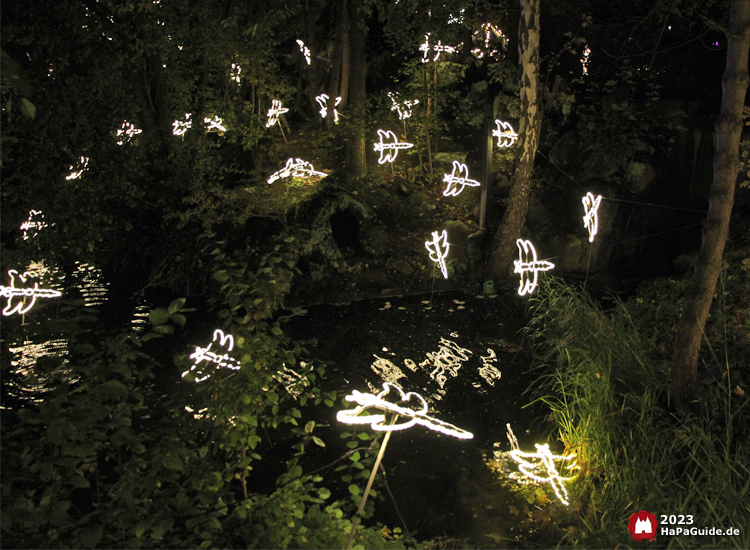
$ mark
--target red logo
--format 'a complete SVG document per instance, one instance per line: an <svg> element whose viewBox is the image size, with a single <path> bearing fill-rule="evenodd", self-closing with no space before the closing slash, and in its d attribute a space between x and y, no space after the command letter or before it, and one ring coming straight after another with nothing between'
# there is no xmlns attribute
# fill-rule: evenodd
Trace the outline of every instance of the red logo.
<svg viewBox="0 0 750 550"><path fill-rule="evenodd" d="M630 518L628 525L628 530L635 541L648 540L654 540L656 535L658 525L656 516L644 510L637 513L633 513Z"/></svg>

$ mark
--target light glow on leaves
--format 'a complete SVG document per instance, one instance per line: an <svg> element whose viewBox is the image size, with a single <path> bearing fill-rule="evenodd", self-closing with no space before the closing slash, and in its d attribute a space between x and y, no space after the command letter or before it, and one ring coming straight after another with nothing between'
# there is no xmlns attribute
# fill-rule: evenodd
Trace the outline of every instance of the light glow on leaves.
<svg viewBox="0 0 750 550"><path fill-rule="evenodd" d="M431 260L439 265L444 278L448 279L447 267L445 262L445 258L449 251L450 245L447 240L447 230L443 230L442 234L438 235L437 231L432 231L432 241L425 241L425 245L429 253L429 256Z"/></svg>
<svg viewBox="0 0 750 550"><path fill-rule="evenodd" d="M329 96L326 94L321 94L315 98L321 108L319 112L323 118L327 118L328 109L328 105ZM334 121L337 125L339 121L339 116L338 112L335 107L339 105L341 101L342 97L337 97L335 101L333 114L334 114Z"/></svg>
<svg viewBox="0 0 750 550"><path fill-rule="evenodd" d="M512 146L518 138L518 134L514 130L510 123L496 119L497 129L492 132L493 136L498 138L497 146L501 148Z"/></svg>
<svg viewBox="0 0 750 550"><path fill-rule="evenodd" d="M412 107L420 103L418 99L412 100L406 100L399 102L392 92L388 92L388 97L391 99L392 103L391 111L397 111L399 116L399 120L404 120L411 117L412 113Z"/></svg>
<svg viewBox="0 0 750 550"><path fill-rule="evenodd" d="M386 162L393 162L397 157L398 151L401 149L406 149L414 147L412 143L404 142L399 142L397 136L390 130L386 131L379 128L377 131L379 135L379 142L374 144L374 150L381 153L378 160L379 164L383 164Z"/></svg>
<svg viewBox="0 0 750 550"><path fill-rule="evenodd" d="M274 99L272 102L272 106L269 110L267 114L268 120L266 124L266 128L269 128L279 122L279 116L289 111L289 109L283 107L281 101Z"/></svg>
<svg viewBox="0 0 750 550"><path fill-rule="evenodd" d="M41 229L49 225L43 221L44 216L42 211L30 210L28 219L21 224L20 229L23 233L23 239L27 240L36 236Z"/></svg>
<svg viewBox="0 0 750 550"><path fill-rule="evenodd" d="M396 385L386 382L383 385L384 390L376 395L370 394L363 394L356 390L345 397L346 401L355 402L358 406L353 409L342 410L337 413L337 420L346 424L369 424L374 431L394 431L406 429L418 424L435 431L461 439L473 439L473 434L441 420L428 416L428 408L427 403L421 395L413 392L405 393ZM361 416L362 412L373 408L384 412L389 412L405 418L407 422L391 424L386 423L386 414L370 414L366 416ZM392 388L398 394L396 398L398 403L407 403L412 400L416 401L414 408L397 404L383 399L389 394Z"/></svg>
<svg viewBox="0 0 750 550"><path fill-rule="evenodd" d="M71 180L79 178L86 169L88 164L89 158L81 156L78 165L79 170L75 168L71 165L69 168L72 172L64 179Z"/></svg>
<svg viewBox="0 0 750 550"><path fill-rule="evenodd" d="M4 286L0 285L0 296L7 298L7 303L1 314L5 316L9 316L15 313L22 315L26 314L33 306L38 298L47 298L60 297L62 292L54 290L38 288L38 283L35 282L33 287L29 288L20 288L16 287L16 277L24 284L28 278L31 278L31 274L27 271L20 275L16 270L10 269L8 273L10 280L10 286Z"/></svg>
<svg viewBox="0 0 750 550"><path fill-rule="evenodd" d="M227 354L233 350L234 341L232 335L225 335L222 330L216 329L213 334L213 338L211 343L206 348L196 347L194 353L190 355L190 359L194 359L194 363L189 370L182 373L182 377L197 369L201 361L206 361L210 363L214 363L217 367L225 367L234 370L239 370L240 366L239 362ZM218 354L211 350L212 345L218 341L218 347L226 347L226 353ZM201 382L209 378L210 374L200 377L196 376L195 383Z"/></svg>
<svg viewBox="0 0 750 550"><path fill-rule="evenodd" d="M480 182L468 178L468 169L466 165L455 160L452 162L453 166L452 174L444 174L443 181L448 184L446 188L443 192L443 196L457 196L463 191L466 186L475 187L480 186ZM460 188L456 187L460 184Z"/></svg>
<svg viewBox="0 0 750 550"><path fill-rule="evenodd" d="M136 135L142 133L142 130L137 128L132 124L126 121L122 123L121 129L117 129L116 136L119 138L117 142L118 145L123 145L126 141L130 141Z"/></svg>
<svg viewBox="0 0 750 550"><path fill-rule="evenodd" d="M430 47L429 41L430 33L425 35L425 42L421 44L419 50L423 52L422 62L426 64L429 60L428 55L431 51L435 51L435 57L431 60L436 62L442 52L449 53L455 53L456 48L452 46L444 45L438 40L436 44Z"/></svg>
<svg viewBox="0 0 750 550"><path fill-rule="evenodd" d="M550 270L556 267L550 261L537 261L537 253L532 243L527 240L517 239L516 243L519 250L519 259L514 261L514 273L518 273L521 277L518 293L519 295L532 294L536 288L538 279L538 272Z"/></svg>
<svg viewBox="0 0 750 550"><path fill-rule="evenodd" d="M581 58L582 68L582 78L588 75L588 64L590 60L589 58L591 53L590 47L587 44L583 52L583 57Z"/></svg>
<svg viewBox="0 0 750 550"><path fill-rule="evenodd" d="M299 158L295 159L289 158L286 163L285 167L272 174L267 181L268 185L279 179L290 177L294 177L308 179L317 176L322 178L327 176L327 173L316 171L311 163Z"/></svg>
<svg viewBox="0 0 750 550"><path fill-rule="evenodd" d="M300 51L303 55L307 64L311 66L311 53L310 49L306 46L302 40L297 39L296 42L298 45L300 49Z"/></svg>
<svg viewBox="0 0 750 550"><path fill-rule="evenodd" d="M601 195L596 197L590 192L588 192L582 199L583 207L584 205L585 214L583 218L584 226L588 229L589 235L589 242L593 242L598 231L598 209L602 199Z"/></svg>
<svg viewBox="0 0 750 550"><path fill-rule="evenodd" d="M230 74L230 78L236 82L239 85L241 81L241 77L240 76L241 72L241 68L239 64L232 63L231 66Z"/></svg>
<svg viewBox="0 0 750 550"><path fill-rule="evenodd" d="M537 484L550 483L558 499L565 505L569 505L568 493L564 483L572 478L561 476L554 461L561 461L568 462L575 458L575 455L552 455L548 444L535 444L536 453L525 452L518 449L512 449L508 454L518 465L519 473L513 472L510 477L523 484Z"/></svg>

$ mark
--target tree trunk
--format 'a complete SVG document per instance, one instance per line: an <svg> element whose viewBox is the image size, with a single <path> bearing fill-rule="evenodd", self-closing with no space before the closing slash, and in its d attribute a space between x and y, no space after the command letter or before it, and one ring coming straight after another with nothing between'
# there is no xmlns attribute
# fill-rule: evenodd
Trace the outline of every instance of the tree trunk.
<svg viewBox="0 0 750 550"><path fill-rule="evenodd" d="M537 150L541 125L541 112L538 95L539 87L539 41L540 37L539 10L539 0L520 0L521 10L519 28L519 61L522 72L522 79L520 85L520 96L522 107L518 133L518 145L519 157L515 173L514 182L510 190L507 208L495 239L495 245L490 255L489 273L497 277L506 277L516 251L516 242L525 223L529 204L530 182Z"/></svg>
<svg viewBox="0 0 750 550"><path fill-rule="evenodd" d="M750 47L750 0L732 0L725 71L722 80L723 95L720 113L715 126L714 178L710 194L708 214L703 228L702 241L691 283L687 291L682 315L678 323L675 339L670 383L672 395L678 408L685 409L689 401L698 395L697 376L697 366L705 323L714 294L718 277L722 267L722 258L728 231L739 165L739 146L742 130L742 110L749 80L748 69L748 51Z"/></svg>
<svg viewBox="0 0 750 550"><path fill-rule="evenodd" d="M365 12L361 0L352 0L350 7L350 14L351 26L349 35L350 49L349 108L347 151L347 177L355 180L364 178L367 174L365 132L366 134L366 115L365 111L366 89L366 59L365 54L367 27L366 28Z"/></svg>

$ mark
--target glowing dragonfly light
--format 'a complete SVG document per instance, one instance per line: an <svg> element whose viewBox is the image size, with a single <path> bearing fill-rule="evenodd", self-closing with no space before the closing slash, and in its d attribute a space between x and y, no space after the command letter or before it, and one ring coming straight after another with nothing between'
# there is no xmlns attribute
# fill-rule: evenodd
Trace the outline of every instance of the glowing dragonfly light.
<svg viewBox="0 0 750 550"><path fill-rule="evenodd" d="M23 239L27 240L36 236L41 229L49 225L44 220L44 214L40 211L30 210L28 219L20 225L20 229L23 233Z"/></svg>
<svg viewBox="0 0 750 550"><path fill-rule="evenodd" d="M206 117L204 119L204 123L208 125L206 129L207 132L215 131L220 132L226 132L226 128L223 124L223 120L216 115L212 118Z"/></svg>
<svg viewBox="0 0 750 550"><path fill-rule="evenodd" d="M555 268L554 264L548 261L537 261L537 253L532 243L527 240L517 239L516 243L519 250L519 259L514 261L514 273L518 273L521 278L518 294L522 296L526 294L532 294L536 288L537 284L539 271L545 271ZM533 274L532 278L529 278L529 274Z"/></svg>
<svg viewBox="0 0 750 550"><path fill-rule="evenodd" d="M269 110L267 114L268 120L266 124L266 128L269 128L279 122L279 116L280 116L289 111L289 109L283 107L281 101L274 99L272 102L272 106Z"/></svg>
<svg viewBox="0 0 750 550"><path fill-rule="evenodd" d="M200 361L206 361L209 363L213 363L218 367L223 367L235 370L240 370L240 363L235 359L227 354L233 350L234 341L232 335L225 335L222 330L216 329L213 334L212 342L205 348L196 346L194 353L190 355L190 359L194 359L194 363L189 370L182 373L183 378L190 372L194 371L198 368ZM218 354L211 350L211 346L218 340L218 346L226 347L226 353ZM210 373L200 377L196 376L195 382L201 382L209 378Z"/></svg>
<svg viewBox="0 0 750 550"><path fill-rule="evenodd" d="M78 165L79 170L74 169L72 165L68 168L73 171L64 179L71 180L79 178L86 169L88 164L89 158L81 156Z"/></svg>
<svg viewBox="0 0 750 550"><path fill-rule="evenodd" d="M286 163L285 167L272 174L267 181L268 185L279 179L290 177L295 177L308 179L317 176L322 178L329 175L323 172L315 171L312 164L299 158L295 159L289 158Z"/></svg>
<svg viewBox="0 0 750 550"><path fill-rule="evenodd" d="M142 130L137 128L132 124L126 121L122 123L121 129L117 129L116 136L119 138L117 142L118 145L123 145L127 141L129 141L142 132Z"/></svg>
<svg viewBox="0 0 750 550"><path fill-rule="evenodd" d="M568 462L575 458L575 455L552 455L548 444L535 444L537 452L533 453L521 451L520 449L512 449L508 454L518 465L519 473L511 472L510 477L523 484L541 483L549 483L557 496L563 504L568 505L568 493L564 483L572 478L561 476L555 464L555 460Z"/></svg>
<svg viewBox="0 0 750 550"><path fill-rule="evenodd" d="M326 94L321 94L315 98L321 108L319 112L323 118L327 118L328 108L328 104L329 96ZM342 97L337 97L334 104L334 108L333 112L334 116L334 122L337 124L339 120L339 114L335 107L339 105L341 101Z"/></svg>
<svg viewBox="0 0 750 550"><path fill-rule="evenodd" d="M379 128L377 131L379 135L379 142L374 144L374 150L381 153L378 160L379 164L383 164L386 162L393 162L397 157L398 151L401 149L406 149L414 147L412 143L404 142L399 142L395 134L391 130L385 131Z"/></svg>
<svg viewBox="0 0 750 550"><path fill-rule="evenodd" d="M449 251L450 245L447 240L447 230L443 230L442 234L438 235L437 231L432 232L433 241L425 241L425 245L429 253L429 256L431 260L439 265L442 273L446 279L448 278L447 267L445 261L445 259Z"/></svg>
<svg viewBox="0 0 750 550"><path fill-rule="evenodd" d="M466 186L475 187L480 186L480 182L468 178L468 170L467 165L454 160L452 163L453 165L453 169L451 174L444 174L444 178L443 181L448 184L446 188L443 192L443 196L457 196L463 191ZM459 184L461 187L457 187Z"/></svg>
<svg viewBox="0 0 750 550"><path fill-rule="evenodd" d="M511 123L495 119L498 128L491 133L498 138L497 146L501 148L506 147L511 147L518 138L518 134L514 130Z"/></svg>
<svg viewBox="0 0 750 550"><path fill-rule="evenodd" d="M190 113L186 113L184 117L186 121L177 120L173 122L173 135L183 135L192 126L191 115Z"/></svg>
<svg viewBox="0 0 750 550"><path fill-rule="evenodd" d="M392 103L391 111L397 111L399 116L399 120L404 120L411 117L412 113L412 107L420 103L418 99L412 100L406 100L399 102L392 92L388 92L388 97L391 99Z"/></svg>
<svg viewBox="0 0 750 550"><path fill-rule="evenodd" d="M300 51L303 55L307 64L311 66L311 53L310 49L306 46L302 40L298 39L296 41L300 49Z"/></svg>
<svg viewBox="0 0 750 550"><path fill-rule="evenodd" d="M601 195L596 197L590 192L588 192L582 199L583 207L584 205L585 214L583 218L584 226L588 229L589 235L589 242L593 242L598 230L598 209L602 199Z"/></svg>
<svg viewBox="0 0 750 550"><path fill-rule="evenodd" d="M441 52L450 53L455 53L456 48L452 46L444 45L438 40L436 44L430 47L429 41L430 33L425 35L425 42L421 44L419 50L423 52L422 62L425 63L429 62L428 53L434 50L435 55L432 61L437 61Z"/></svg>
<svg viewBox="0 0 750 550"><path fill-rule="evenodd" d="M375 395L362 393L356 390L345 397L345 401L354 402L358 405L353 409L340 410L337 414L337 421L347 424L369 424L373 430L387 432L407 429L418 424L435 431L461 439L473 439L473 434L441 420L429 416L427 403L422 396L414 392L404 393L401 388L388 382L383 382L383 391ZM397 415L406 419L403 423L386 424L386 414L371 414L364 416L360 414L371 408ZM407 403L414 399L417 406L413 408L385 400L391 389L395 389L397 403Z"/></svg>
<svg viewBox="0 0 750 550"><path fill-rule="evenodd" d="M12 269L7 272L10 278L10 286L4 286L0 285L0 296L7 298L7 303L2 312L4 316L9 316L15 313L22 315L26 314L33 306L38 298L47 298L60 297L62 292L54 290L38 288L38 283L35 282L33 288L20 288L16 287L16 276L22 283L26 283L27 278L31 278L31 274L27 272L20 274L15 270Z"/></svg>

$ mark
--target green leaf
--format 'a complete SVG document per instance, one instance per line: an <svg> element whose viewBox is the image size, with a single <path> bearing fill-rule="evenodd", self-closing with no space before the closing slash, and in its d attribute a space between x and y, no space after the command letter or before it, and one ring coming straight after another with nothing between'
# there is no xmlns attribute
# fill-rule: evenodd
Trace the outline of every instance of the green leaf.
<svg viewBox="0 0 750 550"><path fill-rule="evenodd" d="M170 319L180 326L184 327L186 323L186 319L184 315L180 314L171 314Z"/></svg>
<svg viewBox="0 0 750 550"><path fill-rule="evenodd" d="M99 389L106 398L121 400L127 399L128 395L128 389L123 383L117 380L109 380L100 385Z"/></svg>
<svg viewBox="0 0 750 550"><path fill-rule="evenodd" d="M34 104L26 98L24 96L21 100L20 109L23 114L28 117L34 119L36 112L36 108Z"/></svg>
<svg viewBox="0 0 750 550"><path fill-rule="evenodd" d="M168 307L168 311L170 315L177 313L181 309L183 308L186 302L186 298L178 298L171 302Z"/></svg>
<svg viewBox="0 0 750 550"><path fill-rule="evenodd" d="M170 315L167 309L163 308L156 308L149 313L149 322L154 325L162 325L168 321Z"/></svg>
<svg viewBox="0 0 750 550"><path fill-rule="evenodd" d="M90 482L85 478L81 476L76 476L71 480L73 487L78 488L86 488L90 487Z"/></svg>
<svg viewBox="0 0 750 550"><path fill-rule="evenodd" d="M359 495L360 493L360 489L357 485L351 484L348 489L352 495Z"/></svg>
<svg viewBox="0 0 750 550"><path fill-rule="evenodd" d="M218 282L223 283L229 280L229 276L226 270L220 270L214 273L214 277Z"/></svg>
<svg viewBox="0 0 750 550"><path fill-rule="evenodd" d="M248 437L248 445L252 448L250 449L255 449L257 445L261 440L261 438L254 434Z"/></svg>
<svg viewBox="0 0 750 550"><path fill-rule="evenodd" d="M315 422L314 421L310 421L308 422L307 422L304 428L305 432L309 434L313 431L315 426Z"/></svg>
<svg viewBox="0 0 750 550"><path fill-rule="evenodd" d="M81 545L88 548L92 548L97 546L101 540L103 528L99 523L94 525L90 526L83 531L80 536Z"/></svg>
<svg viewBox="0 0 750 550"><path fill-rule="evenodd" d="M360 451L355 451L349 458L351 459L349 460L356 462L360 460L361 456L359 452Z"/></svg>
<svg viewBox="0 0 750 550"><path fill-rule="evenodd" d="M326 488L319 488L318 490L318 494L320 498L324 500L329 498L331 495L330 491Z"/></svg>
<svg viewBox="0 0 750 550"><path fill-rule="evenodd" d="M325 443L318 437L317 436L313 436L313 442L322 447L325 447Z"/></svg>

